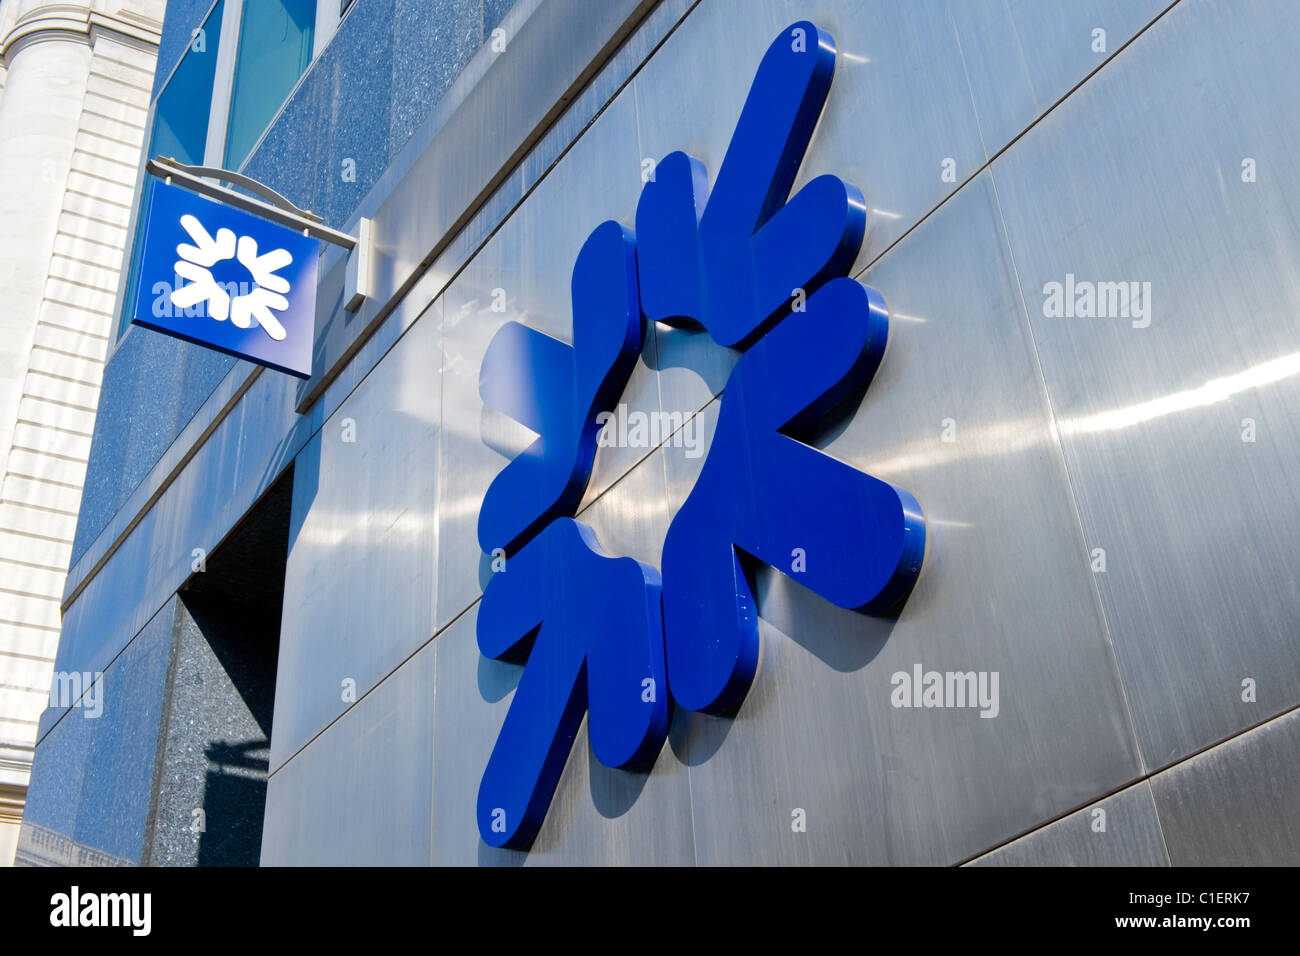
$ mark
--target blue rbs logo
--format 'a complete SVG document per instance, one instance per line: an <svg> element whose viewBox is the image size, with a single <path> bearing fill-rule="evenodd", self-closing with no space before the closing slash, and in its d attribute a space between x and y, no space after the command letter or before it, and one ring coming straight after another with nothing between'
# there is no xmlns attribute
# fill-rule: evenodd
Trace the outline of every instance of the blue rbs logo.
<svg viewBox="0 0 1300 956"><path fill-rule="evenodd" d="M908 595L922 564L926 533L920 507L910 494L841 463L798 439L828 411L861 395L885 352L888 313L880 294L847 277L863 240L867 213L861 192L832 175L815 178L790 198L789 194L831 84L836 54L832 36L802 21L778 37L764 56L711 192L702 163L678 151L661 160L637 203L635 234L612 220L595 228L580 252L572 276L573 347L516 323L506 324L489 345L480 373L481 398L541 436L496 476L481 508L477 535L484 553L509 556L485 589L477 624L479 648L486 657L527 663L480 785L476 815L481 836L490 846L527 847L543 821L585 711L593 754L605 766L644 771L654 763L669 729L670 704L713 714L732 714L744 699L755 673L759 648L758 615L746 565L756 561L783 570L830 603L870 613L889 610ZM606 555L592 530L574 519L597 453L598 415L616 404L638 358L647 320L705 328L716 344L742 353L724 389L715 436L698 481L666 533L662 572L631 558Z"/></svg>
<svg viewBox="0 0 1300 956"><path fill-rule="evenodd" d="M313 344L319 246L316 239L164 182L153 182L145 226L144 244L133 314L134 323L304 378L310 376Z"/></svg>

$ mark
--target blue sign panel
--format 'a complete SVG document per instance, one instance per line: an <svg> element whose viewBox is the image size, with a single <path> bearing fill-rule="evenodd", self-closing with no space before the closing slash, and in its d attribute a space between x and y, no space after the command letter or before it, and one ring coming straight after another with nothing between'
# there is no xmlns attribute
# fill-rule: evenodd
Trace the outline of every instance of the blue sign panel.
<svg viewBox="0 0 1300 956"><path fill-rule="evenodd" d="M145 222L144 240L132 322L304 378L310 377L314 331L319 247L316 239L173 185L154 181Z"/></svg>
<svg viewBox="0 0 1300 956"><path fill-rule="evenodd" d="M672 705L715 714L731 714L744 702L759 658L758 606L750 577L759 563L774 568L834 605L871 614L892 613L906 600L921 570L926 538L922 508L911 494L822 453L802 440L831 410L860 399L883 357L890 327L882 295L849 277L865 234L866 207L860 190L828 174L789 195L832 81L836 54L832 36L801 21L777 36L762 60L711 191L703 163L678 151L661 160L637 203L634 233L612 221L596 227L578 256L572 276L573 346L511 322L492 340L479 373L482 399L540 435L491 483L479 514L478 535L495 573L484 593L477 620L478 645L485 656L526 664L480 785L477 812L480 835L490 846L528 847L542 824L585 712L592 753L603 765L631 771L652 767L665 739ZM573 519L592 473L601 415L616 405L639 355L647 319L706 330L718 348L741 352L722 395L716 431L696 484L667 529L661 573L637 560L606 556L591 529Z"/></svg>

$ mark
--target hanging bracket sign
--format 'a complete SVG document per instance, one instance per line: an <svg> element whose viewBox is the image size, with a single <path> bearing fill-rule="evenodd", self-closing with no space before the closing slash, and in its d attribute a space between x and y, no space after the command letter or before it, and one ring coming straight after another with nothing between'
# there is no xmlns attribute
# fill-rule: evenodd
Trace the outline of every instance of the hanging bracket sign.
<svg viewBox="0 0 1300 956"><path fill-rule="evenodd" d="M152 183L143 228L143 240L132 314L133 323L303 378L310 378L313 350L320 239L344 247L349 252L347 306L353 312L366 297L368 227L361 230L365 242L322 225L318 217L297 208L266 187L227 171L187 167L170 160L149 161L148 170L164 180ZM216 176L249 188L271 201L266 203L210 182L202 176Z"/></svg>

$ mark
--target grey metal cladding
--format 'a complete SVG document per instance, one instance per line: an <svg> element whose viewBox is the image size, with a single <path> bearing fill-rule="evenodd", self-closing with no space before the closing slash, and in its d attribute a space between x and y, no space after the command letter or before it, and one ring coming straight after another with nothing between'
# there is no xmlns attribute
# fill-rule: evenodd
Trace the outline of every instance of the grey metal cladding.
<svg viewBox="0 0 1300 956"><path fill-rule="evenodd" d="M1300 377L1295 315L1300 296L1300 197L1287 170L1300 150L1300 119L1278 96L1300 86L1300 11L1289 5L1180 3L992 164L993 177L1090 551L1104 549L1106 570L1096 576L1145 762L1155 771L1300 702L1300 452ZM1056 317L1048 283L1102 284L1146 301L1127 315ZM1257 682L1256 700L1247 700L1245 681Z"/></svg>
<svg viewBox="0 0 1300 956"><path fill-rule="evenodd" d="M1300 711L1291 711L1152 777L1150 783L1172 863L1178 866L1226 865L1253 866L1295 865L1300 859L1300 831L1295 808L1300 805Z"/></svg>
<svg viewBox="0 0 1300 956"><path fill-rule="evenodd" d="M1032 832L972 861L971 866L1131 866L1166 867L1170 864L1149 781L1142 782L1104 798L1089 806Z"/></svg>

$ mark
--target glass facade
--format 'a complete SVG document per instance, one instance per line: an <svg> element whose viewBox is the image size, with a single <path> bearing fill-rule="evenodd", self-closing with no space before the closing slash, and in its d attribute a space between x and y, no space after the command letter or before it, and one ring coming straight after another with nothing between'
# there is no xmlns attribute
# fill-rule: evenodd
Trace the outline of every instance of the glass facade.
<svg viewBox="0 0 1300 956"><path fill-rule="evenodd" d="M203 165L211 113L211 105L217 68L219 39L222 27L225 0L218 0L207 17L194 31L189 47L155 101L154 118L145 153L146 158L160 157L171 158L188 165ZM138 206L137 220L127 256L124 288L134 289L138 276L139 258L144 238L142 219L150 197L151 177L145 176ZM124 334L131 320L131 302L129 296L123 298L118 318L117 336Z"/></svg>
<svg viewBox="0 0 1300 956"><path fill-rule="evenodd" d="M317 0L245 0L240 28L227 130L224 165L229 169L238 169L312 58Z"/></svg>
<svg viewBox="0 0 1300 956"><path fill-rule="evenodd" d="M218 0L194 37L187 51L156 101L154 120L149 143L149 155L173 158L185 164L200 165L204 162L224 6L224 0Z"/></svg>
<svg viewBox="0 0 1300 956"><path fill-rule="evenodd" d="M208 165L207 144L212 123L224 115L227 131L220 159L210 164L237 171L311 61L316 32L317 0L230 0L218 0L200 25L195 28L185 54L157 97L147 157L168 157L189 165ZM128 328L143 233L137 222L132 243L118 327L119 338ZM226 11L239 18L235 56L225 60L219 55ZM152 181L146 175L137 210L147 209ZM227 88L218 72L222 63L234 71ZM221 102L220 91L230 89L229 103Z"/></svg>

